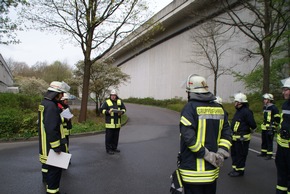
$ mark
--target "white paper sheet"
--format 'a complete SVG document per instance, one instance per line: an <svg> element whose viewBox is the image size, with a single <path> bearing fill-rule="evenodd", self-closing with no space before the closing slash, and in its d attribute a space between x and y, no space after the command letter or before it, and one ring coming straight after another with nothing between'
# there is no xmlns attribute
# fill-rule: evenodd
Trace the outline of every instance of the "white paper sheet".
<svg viewBox="0 0 290 194"><path fill-rule="evenodd" d="M65 169L67 169L68 168L71 157L71 154L63 152L62 152L59 154L54 151L55 150L50 149L46 163L47 164L53 166L59 167Z"/></svg>
<svg viewBox="0 0 290 194"><path fill-rule="evenodd" d="M68 107L67 109L63 110L60 115L65 118L70 119L74 116L70 111Z"/></svg>

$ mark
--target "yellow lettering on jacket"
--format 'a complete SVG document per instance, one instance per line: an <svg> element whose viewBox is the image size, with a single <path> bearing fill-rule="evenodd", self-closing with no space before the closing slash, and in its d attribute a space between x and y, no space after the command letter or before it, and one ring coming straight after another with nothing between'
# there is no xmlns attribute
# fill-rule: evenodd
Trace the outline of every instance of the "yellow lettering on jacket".
<svg viewBox="0 0 290 194"><path fill-rule="evenodd" d="M223 109L220 107L197 107L197 114L200 115L223 115L224 113Z"/></svg>

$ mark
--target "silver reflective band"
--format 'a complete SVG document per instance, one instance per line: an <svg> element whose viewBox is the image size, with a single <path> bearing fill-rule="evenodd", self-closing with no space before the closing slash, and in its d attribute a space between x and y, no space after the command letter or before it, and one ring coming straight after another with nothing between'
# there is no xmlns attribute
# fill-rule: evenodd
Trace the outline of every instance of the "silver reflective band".
<svg viewBox="0 0 290 194"><path fill-rule="evenodd" d="M285 114L290 114L290 110L282 110L282 113Z"/></svg>
<svg viewBox="0 0 290 194"><path fill-rule="evenodd" d="M209 115L205 114L203 115L199 115L199 118L202 119L208 119L219 120L224 118L224 115Z"/></svg>

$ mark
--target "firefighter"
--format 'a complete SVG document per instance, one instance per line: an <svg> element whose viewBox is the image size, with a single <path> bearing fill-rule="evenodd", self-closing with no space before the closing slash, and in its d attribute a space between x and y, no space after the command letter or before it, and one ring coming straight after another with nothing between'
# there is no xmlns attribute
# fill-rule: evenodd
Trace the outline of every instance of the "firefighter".
<svg viewBox="0 0 290 194"><path fill-rule="evenodd" d="M72 123L71 119L65 118L62 117L62 126L61 126L63 129L67 142L67 151L69 154L69 138L70 132L72 128ZM69 109L70 111L69 100L68 102L69 98L69 94L68 93L64 93L62 98L61 99L60 103L58 103L58 106L61 110L62 111L66 109Z"/></svg>
<svg viewBox="0 0 290 194"><path fill-rule="evenodd" d="M267 93L263 95L263 101L264 105L263 110L263 123L261 124L262 134L261 153L257 155L260 157L265 157L265 160L270 160L272 159L273 151L273 140L275 132L280 122L280 118L279 111L275 105L273 103L274 99L272 94Z"/></svg>
<svg viewBox="0 0 290 194"><path fill-rule="evenodd" d="M232 166L233 170L227 174L231 177L236 177L243 176L244 174L247 156L251 137L251 133L255 131L257 126L254 118L253 113L249 108L249 107L246 95L242 93L239 93L234 96L234 104L236 111L232 120L231 124L231 128L233 132L233 140L231 150Z"/></svg>
<svg viewBox="0 0 290 194"><path fill-rule="evenodd" d="M281 81L283 85L283 93L282 91L283 96L286 101L283 103L282 107L281 118L280 129L278 133L277 134L277 150L275 160L275 162L277 170L277 177L276 194L285 194L290 193L290 76L286 79Z"/></svg>
<svg viewBox="0 0 290 194"><path fill-rule="evenodd" d="M57 153L66 152L66 141L65 136L60 126L61 124L60 110L57 104L60 100L65 92L67 92L70 88L65 82L53 81L48 88L43 100L39 106L39 124L38 128L39 138L39 153L40 161L42 164L42 170L43 180L46 184L46 193L59 193L59 186L61 177L62 169L60 168L49 165L46 165L46 162L49 151L53 151Z"/></svg>
<svg viewBox="0 0 290 194"><path fill-rule="evenodd" d="M215 194L218 175L219 173L219 167L221 167L225 158L229 157L229 150L231 146L231 132L227 116L221 106L213 101L217 98L212 93L208 91L208 86L204 77L192 74L188 77L186 90L188 97L188 102L184 107L181 113L180 122L180 144L179 165L178 169L182 180L185 194L203 194L208 193Z"/></svg>
<svg viewBox="0 0 290 194"><path fill-rule="evenodd" d="M116 90L112 89L114 90L111 90L109 99L106 100L102 105L100 109L101 109L102 114L106 115L105 116L105 125L106 129L105 140L106 152L111 155L115 153L119 153L121 151L118 149L119 136L121 125L121 115L125 113L126 112L126 108L123 102L118 96Z"/></svg>

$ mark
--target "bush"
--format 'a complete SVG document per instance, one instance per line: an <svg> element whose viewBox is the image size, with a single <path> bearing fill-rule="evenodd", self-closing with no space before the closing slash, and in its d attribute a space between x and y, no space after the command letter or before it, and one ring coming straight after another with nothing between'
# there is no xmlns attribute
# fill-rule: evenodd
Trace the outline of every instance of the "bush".
<svg viewBox="0 0 290 194"><path fill-rule="evenodd" d="M0 113L0 138L3 138L8 139L15 136L16 133L17 135L22 126L22 120L23 120L22 116L23 116L18 109L12 108L1 108Z"/></svg>
<svg viewBox="0 0 290 194"><path fill-rule="evenodd" d="M19 137L23 137L28 138L37 135L37 127L36 123L38 115L37 114L37 108L41 98L40 96L29 96L22 94L0 93L0 138L8 140L9 139L14 139Z"/></svg>
<svg viewBox="0 0 290 194"><path fill-rule="evenodd" d="M41 96L31 96L22 94L0 93L0 139L4 140L8 140L22 138L28 139L28 138L37 136L38 134L37 124L38 116L38 105L40 104L43 97ZM72 129L72 134L76 134L90 132L101 131L105 130L104 120L105 120L103 115L97 116L95 110L87 110L87 121L83 123L78 123L79 109L73 109L72 112L74 116L72 119L73 128ZM126 115L122 115L122 123L124 124L128 119Z"/></svg>
<svg viewBox="0 0 290 194"><path fill-rule="evenodd" d="M130 97L132 98L124 99L124 102L134 103L137 104L150 105L162 107L168 108L169 106L173 107L177 104L183 105L187 102L179 98L168 99L162 100L155 100L155 99L150 97L146 98L134 98Z"/></svg>

